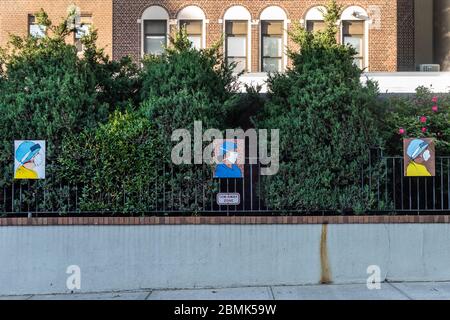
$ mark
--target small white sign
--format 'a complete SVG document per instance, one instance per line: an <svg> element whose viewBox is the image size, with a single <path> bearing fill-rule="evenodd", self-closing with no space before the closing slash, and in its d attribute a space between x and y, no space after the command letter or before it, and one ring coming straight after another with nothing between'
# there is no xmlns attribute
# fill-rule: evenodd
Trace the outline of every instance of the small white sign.
<svg viewBox="0 0 450 320"><path fill-rule="evenodd" d="M238 193L218 193L216 198L218 206L219 205L239 205L240 203L240 194Z"/></svg>

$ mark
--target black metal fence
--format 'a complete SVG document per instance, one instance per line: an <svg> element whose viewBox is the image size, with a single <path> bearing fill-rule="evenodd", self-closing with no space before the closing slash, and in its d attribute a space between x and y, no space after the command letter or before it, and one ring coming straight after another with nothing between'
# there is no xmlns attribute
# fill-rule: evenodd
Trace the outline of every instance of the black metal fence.
<svg viewBox="0 0 450 320"><path fill-rule="evenodd" d="M450 212L450 157L436 157L436 173L435 177L404 177L404 161L403 157L381 157L381 164L384 171L384 178L371 183L376 183L378 210L384 204L388 204L388 208L383 211L390 211L398 213L406 212L423 213L439 213Z"/></svg>
<svg viewBox="0 0 450 320"><path fill-rule="evenodd" d="M65 184L59 183L51 176L44 180L15 181L11 184L0 188L0 215L30 215L37 216L66 214L71 215L113 215L118 214L147 215L190 215L194 212L203 215L224 215L245 214L250 215L273 214L312 214L295 208L271 209L266 202L261 186L264 181L260 175L261 165L247 163L244 167L244 179L213 179L211 167L204 165L197 178L197 183L187 184L185 188L178 188L175 192L173 186L162 183L168 175L173 175L173 168L162 168L159 174L161 181L156 180L153 184L140 186L139 191L130 192L125 185L119 187L113 192L94 192L81 185ZM436 177L403 177L403 157L386 157L378 152L371 159L371 163L361 178L361 188L367 185L374 195L374 203L368 214L405 214L450 213L450 157L436 157ZM219 205L217 199L218 193L238 194L239 204ZM373 163L378 163L377 174L370 169ZM102 203L100 207L90 207L89 202ZM337 214L324 210L313 214Z"/></svg>
<svg viewBox="0 0 450 320"><path fill-rule="evenodd" d="M60 183L58 179L50 175L44 180L14 180L11 184L1 187L0 202L0 215L22 215L26 214L35 216L67 214L107 215L120 214L130 214L135 215L152 214L156 215L165 214L191 214L195 212L201 214L231 214L240 213L255 214L269 211L268 207L264 204L259 185L261 183L260 164L253 164L245 163L244 168L244 177L239 179L213 179L212 166L203 165L195 170L196 174L191 183L175 178L173 166L162 166L156 175L157 179L150 184L140 186L138 192L129 190L126 185L119 186L112 192L97 192L89 190L89 186L66 183ZM231 205L220 205L217 200L217 194L239 194L239 203ZM174 188L173 184L178 184L182 187ZM99 208L98 204L103 204Z"/></svg>

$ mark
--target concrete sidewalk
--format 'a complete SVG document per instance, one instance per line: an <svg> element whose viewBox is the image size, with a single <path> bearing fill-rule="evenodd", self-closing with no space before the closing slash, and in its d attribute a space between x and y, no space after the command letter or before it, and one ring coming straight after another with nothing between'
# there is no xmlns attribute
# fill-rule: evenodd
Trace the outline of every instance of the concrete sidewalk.
<svg viewBox="0 0 450 320"><path fill-rule="evenodd" d="M405 283L382 283L380 290L368 290L365 284L325 285L295 286L277 286L205 289L161 290L142 290L117 292L85 293L42 295L0 296L0 300L12 299L17 300L316 300L378 300L382 299L391 300L405 300L428 299L450 300L450 282L409 282Z"/></svg>

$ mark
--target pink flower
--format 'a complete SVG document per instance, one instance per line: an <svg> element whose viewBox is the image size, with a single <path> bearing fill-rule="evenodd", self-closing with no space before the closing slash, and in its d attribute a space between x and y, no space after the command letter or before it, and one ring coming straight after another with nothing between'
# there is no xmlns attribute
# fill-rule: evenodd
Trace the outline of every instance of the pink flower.
<svg viewBox="0 0 450 320"><path fill-rule="evenodd" d="M437 95L436 97L435 95L432 99L432 102L437 103L438 99Z"/></svg>
<svg viewBox="0 0 450 320"><path fill-rule="evenodd" d="M438 106L436 105L435 105L432 107L432 111L435 112L439 111L438 110Z"/></svg>
<svg viewBox="0 0 450 320"><path fill-rule="evenodd" d="M420 122L422 123L426 123L427 119L427 117L426 116L422 116L421 118L420 116Z"/></svg>
<svg viewBox="0 0 450 320"><path fill-rule="evenodd" d="M405 129L401 128L400 128L398 132L400 135L406 134L405 133Z"/></svg>
<svg viewBox="0 0 450 320"><path fill-rule="evenodd" d="M422 127L421 131L424 133L428 130L427 129L426 127Z"/></svg>

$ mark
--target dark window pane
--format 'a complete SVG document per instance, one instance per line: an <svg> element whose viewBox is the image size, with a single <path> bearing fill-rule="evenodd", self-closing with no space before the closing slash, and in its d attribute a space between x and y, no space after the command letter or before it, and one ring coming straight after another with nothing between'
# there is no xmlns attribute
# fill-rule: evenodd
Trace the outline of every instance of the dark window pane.
<svg viewBox="0 0 450 320"><path fill-rule="evenodd" d="M283 33L283 22L281 21L263 21L261 25L261 30L263 35L282 35Z"/></svg>
<svg viewBox="0 0 450 320"><path fill-rule="evenodd" d="M322 31L325 30L326 26L324 21L316 21L310 20L308 21L307 22L307 26L306 24L307 31L312 32Z"/></svg>
<svg viewBox="0 0 450 320"><path fill-rule="evenodd" d="M165 35L167 32L167 21L165 20L145 20L144 23L144 34L149 35Z"/></svg>
<svg viewBox="0 0 450 320"><path fill-rule="evenodd" d="M247 33L248 28L247 21L226 21L226 34L229 35L246 35Z"/></svg>
<svg viewBox="0 0 450 320"><path fill-rule="evenodd" d="M343 24L343 34L346 35L364 35L364 21L344 21Z"/></svg>
<svg viewBox="0 0 450 320"><path fill-rule="evenodd" d="M201 35L202 33L202 21L200 20L181 20L180 22L180 26L183 28L185 28L188 35Z"/></svg>

